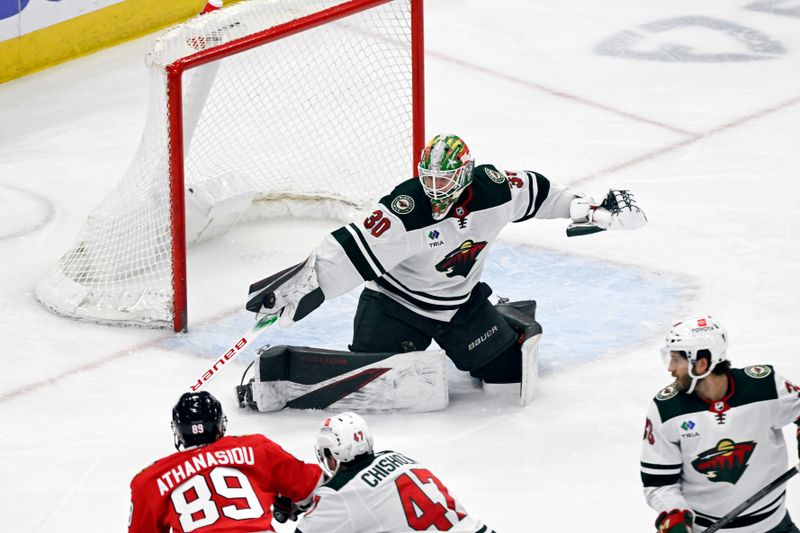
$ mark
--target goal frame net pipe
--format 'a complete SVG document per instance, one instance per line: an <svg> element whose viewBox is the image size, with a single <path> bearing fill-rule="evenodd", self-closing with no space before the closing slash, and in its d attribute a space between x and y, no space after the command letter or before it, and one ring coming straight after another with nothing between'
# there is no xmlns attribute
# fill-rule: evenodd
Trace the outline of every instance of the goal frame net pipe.
<svg viewBox="0 0 800 533"><path fill-rule="evenodd" d="M167 109L170 134L168 143L170 184L170 207L172 222L172 251L173 331L186 332L188 327L187 296L185 200L184 173L183 84L182 80L184 72L197 67L336 20L388 3L393 0L351 0L351 1L208 49L203 50L177 60L167 66ZM412 143L413 147L411 176L416 175L416 160L424 145L424 69L423 0L410 0L411 8L412 104Z"/></svg>

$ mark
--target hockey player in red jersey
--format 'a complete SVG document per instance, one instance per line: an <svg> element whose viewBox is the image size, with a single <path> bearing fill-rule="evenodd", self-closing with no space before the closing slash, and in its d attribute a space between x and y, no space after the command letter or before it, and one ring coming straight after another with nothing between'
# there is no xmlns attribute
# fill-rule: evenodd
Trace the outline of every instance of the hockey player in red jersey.
<svg viewBox="0 0 800 533"><path fill-rule="evenodd" d="M398 353L413 350L425 350L434 339L460 370L468 371L475 377L490 383L520 383L522 379L522 340L487 300L492 290L480 280L488 252L502 229L510 223L538 219L571 218L568 235L588 234L606 230L630 230L645 226L646 216L636 205L630 191L611 190L600 203L549 181L544 175L528 170L507 171L489 164L476 166L467 145L456 135L435 135L420 155L417 178L407 179L376 203L366 218L336 229L321 242L306 261L251 285L247 309L257 313L282 310L280 324L300 320L327 299L335 298L366 282L355 316L352 351Z"/></svg>
<svg viewBox="0 0 800 533"><path fill-rule="evenodd" d="M669 332L662 352L668 369L676 381L660 391L651 402L646 421L641 454L641 475L647 502L658 514L655 527L659 533L690 533L703 531L785 471L787 466L787 450L782 428L800 417L800 388L779 375L768 364L732 369L726 355L728 340L726 330L713 317L705 316L675 324ZM785 502L785 488L780 486L747 509L719 531L735 533L800 533L787 512Z"/></svg>
<svg viewBox="0 0 800 533"><path fill-rule="evenodd" d="M319 466L302 462L262 435L225 436L226 420L219 401L206 391L182 394L173 409L172 424L177 452L156 462L135 476L131 483L131 505L129 533L177 533L258 532L273 531L270 507L278 493L297 501L306 500L324 476Z"/></svg>
<svg viewBox="0 0 800 533"><path fill-rule="evenodd" d="M430 530L447 531L454 533L495 533L491 529L468 513L442 482L427 468L401 453L390 451L374 452L372 435L364 419L355 413L347 412L326 419L320 429L316 445L318 460L333 477L315 492L311 504L295 530L300 533L399 533Z"/></svg>

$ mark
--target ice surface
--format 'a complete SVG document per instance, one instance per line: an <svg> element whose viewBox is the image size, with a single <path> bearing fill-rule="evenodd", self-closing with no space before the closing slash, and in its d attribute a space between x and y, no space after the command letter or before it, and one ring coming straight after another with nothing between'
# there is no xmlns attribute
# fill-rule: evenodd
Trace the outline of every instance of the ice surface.
<svg viewBox="0 0 800 533"><path fill-rule="evenodd" d="M492 254L485 278L501 296L536 299L545 332L541 349L542 377L536 399L526 410L458 385L446 411L421 415L369 417L378 447L399 450L427 464L466 505L498 531L651 531L654 515L642 499L637 462L645 409L651 396L669 380L657 357L661 336L672 320L692 311L714 313L729 329L734 364L773 363L781 373L799 380L800 240L797 202L800 179L800 22L797 1L640 2L427 0L426 5L426 132L456 131L466 139L478 161L536 170L557 181L598 196L612 186L633 189L651 221L644 230L566 239L564 221L528 222L507 227ZM240 311L249 282L297 261L336 223L293 219L245 225L224 238L190 250L189 335L94 326L56 317L33 300L33 283L70 245L89 211L112 189L136 148L145 117L147 73L142 58L153 37L147 37L0 86L0 362L0 419L6 423L1 442L0 530L7 531L120 531L128 521L128 482L143 466L172 451L169 410L183 388L217 350L247 326L249 316ZM313 460L312 443L321 412L283 412L269 415L237 411L232 392L249 354L209 386L227 408L231 433L263 432L303 459ZM295 328L265 335L265 340L345 348L356 293L328 303ZM788 508L800 516L800 489L790 484Z"/></svg>

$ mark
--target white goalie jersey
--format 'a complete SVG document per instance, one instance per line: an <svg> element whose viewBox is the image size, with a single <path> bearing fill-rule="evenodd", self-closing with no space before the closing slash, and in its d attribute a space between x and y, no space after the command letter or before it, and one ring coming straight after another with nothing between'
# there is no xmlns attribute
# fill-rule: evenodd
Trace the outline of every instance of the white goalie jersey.
<svg viewBox="0 0 800 533"><path fill-rule="evenodd" d="M330 480L314 492L311 506L300 521L296 529L297 533L401 533L430 530L457 533L495 533L491 529L472 517L449 492L442 482L427 469L412 459L394 451L383 451L372 456L366 455L354 460L346 470L341 470Z"/></svg>
<svg viewBox="0 0 800 533"><path fill-rule="evenodd" d="M740 369L731 369L727 394L722 400L708 404L697 396L679 392L673 384L661 390L651 403L646 421L641 459L641 475L648 504L658 512L689 508L694 513L696 531L702 531L787 470L787 450L782 428L800 417L800 388L775 373L771 366L759 365ZM785 487L780 487L745 511L722 531L741 533L762 533L776 526L786 515Z"/></svg>
<svg viewBox="0 0 800 533"><path fill-rule="evenodd" d="M527 171L500 171L490 164L474 168L472 184L464 191L444 219L437 221L432 216L430 202L417 178L402 183L376 205L369 216L362 221L344 226L329 234L316 249L316 270L320 286L328 300L341 295L366 281L368 288L383 293L418 314L442 321L449 321L461 305L467 301L473 288L479 282L488 252L502 228L511 222L519 222L533 218L570 218L570 202L577 196L567 189L560 188L538 173Z"/></svg>

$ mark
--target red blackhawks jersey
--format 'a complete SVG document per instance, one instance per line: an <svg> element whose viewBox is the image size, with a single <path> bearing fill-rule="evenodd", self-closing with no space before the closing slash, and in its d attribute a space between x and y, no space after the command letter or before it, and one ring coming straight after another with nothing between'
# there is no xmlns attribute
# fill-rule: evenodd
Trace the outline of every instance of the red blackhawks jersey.
<svg viewBox="0 0 800 533"><path fill-rule="evenodd" d="M331 479L314 493L312 505L298 524L296 532L305 533L404 533L414 531L448 531L454 533L495 533L468 513L435 475L412 459L394 451L384 451L373 455L366 455L353 461L346 470L341 470Z"/></svg>
<svg viewBox="0 0 800 533"><path fill-rule="evenodd" d="M418 314L447 322L469 298L472 290L480 280L488 252L502 229L511 222L520 222L533 218L570 218L569 207L575 194L552 183L543 175L530 171L501 171L491 165L480 165L473 170L473 182L461 194L444 219L433 220L430 202L417 178L402 183L375 205L367 217L333 231L317 248L316 270L320 286L328 300L345 293L366 281L368 288L382 293Z"/></svg>
<svg viewBox="0 0 800 533"><path fill-rule="evenodd" d="M226 436L211 444L178 452L156 462L135 476L131 483L131 509L129 533L185 533L196 531L200 533L273 531L270 508L276 494L284 495L295 501L306 500L320 481L322 473L318 466L302 462L262 435Z"/></svg>
<svg viewBox="0 0 800 533"><path fill-rule="evenodd" d="M674 509L691 509L695 516L695 531L702 531L787 470L787 450L782 428L796 420L800 414L800 388L775 373L771 366L758 365L730 371L727 395L718 402L708 403L695 394L679 393L673 384L662 389L651 403L646 422L641 459L641 475L648 504L658 512ZM762 533L776 526L785 516L785 487L780 487L745 511L722 531L741 533Z"/></svg>

